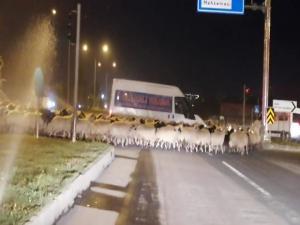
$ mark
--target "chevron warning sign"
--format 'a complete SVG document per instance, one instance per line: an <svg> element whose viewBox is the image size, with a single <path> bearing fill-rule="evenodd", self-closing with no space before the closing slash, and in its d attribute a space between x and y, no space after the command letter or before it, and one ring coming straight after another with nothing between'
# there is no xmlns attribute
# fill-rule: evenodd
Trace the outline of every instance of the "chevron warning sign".
<svg viewBox="0 0 300 225"><path fill-rule="evenodd" d="M267 111L267 123L269 124L273 124L275 120L275 115L274 108L273 107L269 107Z"/></svg>

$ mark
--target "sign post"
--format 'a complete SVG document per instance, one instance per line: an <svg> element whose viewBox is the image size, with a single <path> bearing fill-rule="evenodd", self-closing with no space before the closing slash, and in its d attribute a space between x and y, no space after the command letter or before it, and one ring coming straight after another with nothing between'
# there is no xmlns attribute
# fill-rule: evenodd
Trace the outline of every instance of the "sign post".
<svg viewBox="0 0 300 225"><path fill-rule="evenodd" d="M235 14L240 14L240 15L244 14L244 0L198 0L198 3L197 8L198 12L215 13Z"/></svg>
<svg viewBox="0 0 300 225"><path fill-rule="evenodd" d="M39 136L39 115L40 105L40 101L44 94L44 78L43 73L41 69L42 68L36 68L35 72L34 73L35 91L36 97L36 106L37 110L36 115L36 137L38 140Z"/></svg>
<svg viewBox="0 0 300 225"><path fill-rule="evenodd" d="M269 95L269 90L270 54L271 25L271 0L264 0L264 3L262 5L258 5L251 0L251 5L246 5L246 9L257 10L261 10L264 14L264 38L263 61L263 69L262 102L262 123L264 132L263 133L263 139L268 141L268 129L266 116L267 116L268 101ZM198 0L197 9L198 12L215 13L238 14L244 14L245 2L244 0Z"/></svg>

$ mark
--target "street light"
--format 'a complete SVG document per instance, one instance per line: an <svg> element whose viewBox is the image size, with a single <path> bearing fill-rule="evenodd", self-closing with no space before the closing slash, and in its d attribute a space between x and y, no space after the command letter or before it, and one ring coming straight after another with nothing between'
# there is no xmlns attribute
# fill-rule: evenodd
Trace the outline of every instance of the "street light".
<svg viewBox="0 0 300 225"><path fill-rule="evenodd" d="M106 44L105 43L102 47L102 51L105 53L108 53L109 49L109 46Z"/></svg>
<svg viewBox="0 0 300 225"><path fill-rule="evenodd" d="M86 52L88 51L88 46L85 42L85 44L83 44L82 49L85 53Z"/></svg>
<svg viewBox="0 0 300 225"><path fill-rule="evenodd" d="M51 11L52 15L54 15L54 17L57 13L56 9L53 8Z"/></svg>
<svg viewBox="0 0 300 225"><path fill-rule="evenodd" d="M108 88L109 90L108 85L108 73L106 70L105 77L105 93L107 97L108 102L110 100L109 97L109 92ZM116 69L117 65L118 64L114 61L113 60L112 64L111 64L113 69ZM106 108L104 109L107 109L108 105L106 103Z"/></svg>
<svg viewBox="0 0 300 225"><path fill-rule="evenodd" d="M98 63L95 57L94 59L94 74L93 91L93 107L97 106L96 105L96 92L97 70L97 66L98 68L102 67L102 63L98 61ZM109 48L108 44L103 44L101 48L102 48L102 50L103 54L107 54L109 52ZM82 51L87 52L89 49L88 45L86 43L82 45ZM105 73L105 83L106 95L108 94L107 91L107 87L108 87L107 83L108 83L107 73ZM111 68L115 68L117 67L117 63L114 61L113 60L112 64L109 64L113 67Z"/></svg>

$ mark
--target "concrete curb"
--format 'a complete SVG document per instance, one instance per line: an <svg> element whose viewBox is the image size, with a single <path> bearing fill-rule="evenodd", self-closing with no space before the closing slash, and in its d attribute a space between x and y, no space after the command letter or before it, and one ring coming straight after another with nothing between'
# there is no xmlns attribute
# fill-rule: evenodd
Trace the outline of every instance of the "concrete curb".
<svg viewBox="0 0 300 225"><path fill-rule="evenodd" d="M35 216L31 217L30 221L24 224L27 225L52 225L59 217L61 215L69 210L69 209L74 203L76 196L85 190L89 187L91 181L95 180L104 170L108 166L109 166L115 157L115 152L114 147L109 147L106 152L102 154L80 175L70 184L66 186L58 196L52 201L41 209Z"/></svg>
<svg viewBox="0 0 300 225"><path fill-rule="evenodd" d="M278 151L295 152L300 152L300 147L297 146L285 145L274 143L264 143L262 147L263 147L263 150L268 150L266 151L271 150Z"/></svg>

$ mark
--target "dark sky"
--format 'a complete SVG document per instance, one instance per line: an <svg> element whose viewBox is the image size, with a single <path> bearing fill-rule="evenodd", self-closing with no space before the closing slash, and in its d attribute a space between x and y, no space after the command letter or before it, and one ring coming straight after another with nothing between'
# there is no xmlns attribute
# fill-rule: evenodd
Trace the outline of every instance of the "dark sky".
<svg viewBox="0 0 300 225"><path fill-rule="evenodd" d="M197 1L193 0L102 0L83 0L82 40L87 42L95 49L106 40L112 48L112 54L107 61L116 59L118 63L118 69L114 72L110 72L110 76L149 81L176 85L186 92L200 93L206 99L240 99L243 82L250 87L254 97L259 98L261 92L262 78L263 32L264 17L261 12L246 11L244 16L196 13ZM300 0L272 0L271 74L270 79L272 97L283 99L291 99L300 100L300 41L299 25L300 17ZM66 61L67 51L66 26L68 19L67 15L69 10L76 7L76 1L64 1L2 0L0 11L0 55L6 57L14 43L19 41L18 36L23 32L29 20L43 14L47 14L52 6L58 9L58 14L54 22L58 39L56 72L54 81L63 83L66 79ZM81 71L80 75L81 95L85 95L92 90L93 56L98 55L94 52L87 55L81 55ZM9 73L5 75L9 83Z"/></svg>

